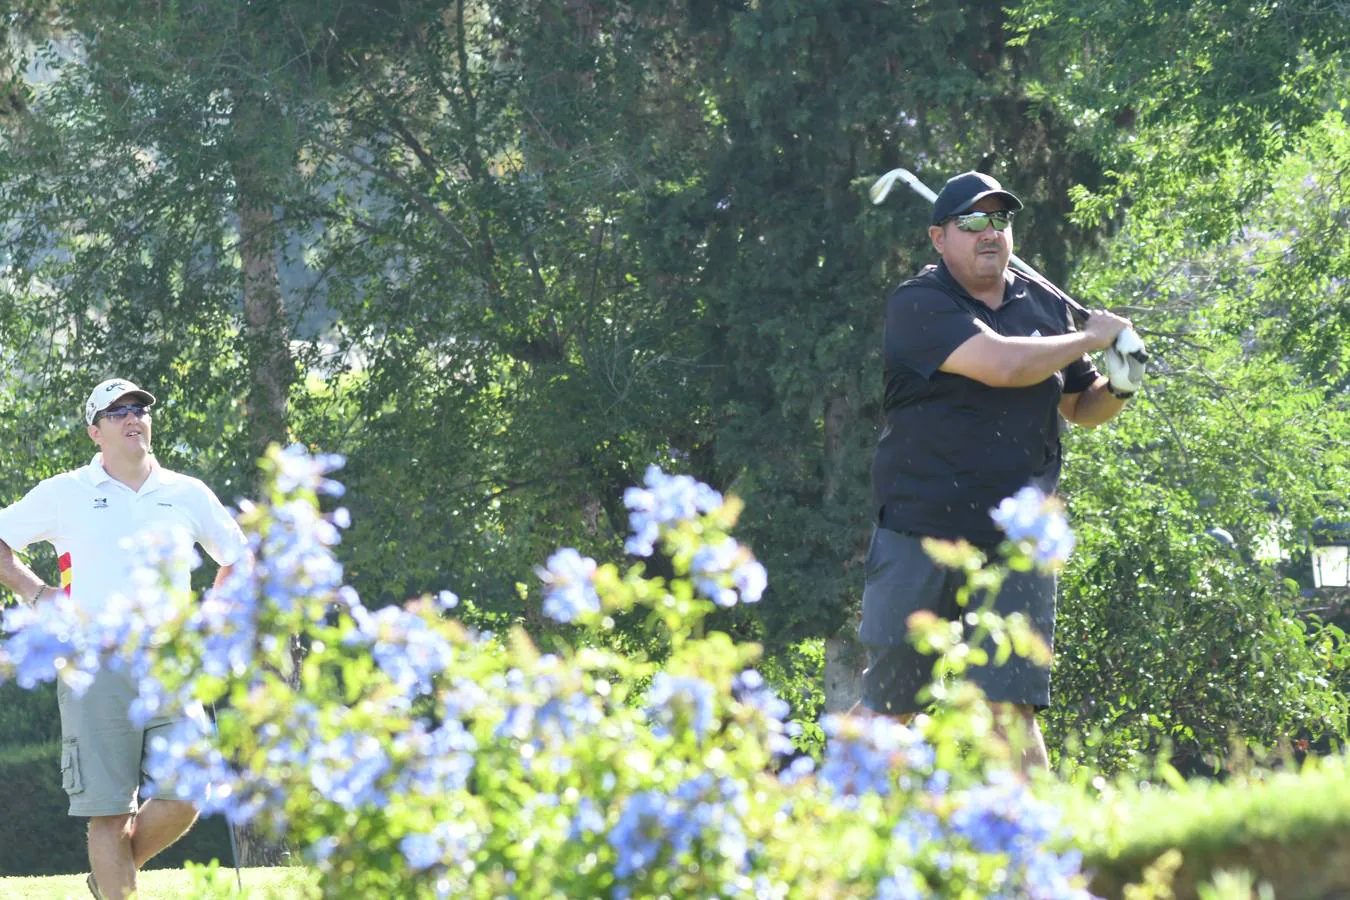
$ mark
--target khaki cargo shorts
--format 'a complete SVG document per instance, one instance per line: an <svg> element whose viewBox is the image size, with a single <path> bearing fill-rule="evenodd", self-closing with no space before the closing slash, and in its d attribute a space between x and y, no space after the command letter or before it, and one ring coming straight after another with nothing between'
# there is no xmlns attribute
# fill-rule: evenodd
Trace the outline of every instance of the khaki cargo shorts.
<svg viewBox="0 0 1350 900"><path fill-rule="evenodd" d="M69 815L82 817L133 814L137 811L142 786L151 782L143 768L145 753L153 734L167 731L178 720L168 717L156 717L140 728L132 724L127 713L137 691L130 678L121 673L101 670L86 693L79 696L58 680L57 691L62 730L61 765L62 786L70 798Z"/></svg>

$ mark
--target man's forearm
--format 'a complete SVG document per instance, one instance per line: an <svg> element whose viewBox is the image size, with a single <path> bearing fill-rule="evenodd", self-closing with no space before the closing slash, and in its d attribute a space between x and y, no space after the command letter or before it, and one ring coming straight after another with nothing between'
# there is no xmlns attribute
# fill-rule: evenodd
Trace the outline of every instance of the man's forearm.
<svg viewBox="0 0 1350 900"><path fill-rule="evenodd" d="M1101 375L1091 387L1077 395L1077 399L1071 416L1065 416L1074 424L1087 427L1091 427L1104 423L1119 413L1127 401L1116 397L1108 391L1108 379Z"/></svg>
<svg viewBox="0 0 1350 900"><path fill-rule="evenodd" d="M1004 362L1008 375L1007 387L1028 387L1043 382L1093 349L1091 340L1080 331L1067 334L1043 337L1002 337L1000 342L1005 352Z"/></svg>
<svg viewBox="0 0 1350 900"><path fill-rule="evenodd" d="M1032 386L1050 378L1094 348L1093 338L1081 332L1044 337L1005 337L994 332L982 323L976 322L982 332L965 341L952 352L940 367L943 372L958 374L996 388L1015 388Z"/></svg>
<svg viewBox="0 0 1350 900"><path fill-rule="evenodd" d="M43 588L50 587L25 564L17 558L10 547L4 541L0 541L0 583L12 591L24 602L32 602Z"/></svg>
<svg viewBox="0 0 1350 900"><path fill-rule="evenodd" d="M235 568L234 564L230 564L220 566L213 581L212 589L215 590L220 588L232 574Z"/></svg>

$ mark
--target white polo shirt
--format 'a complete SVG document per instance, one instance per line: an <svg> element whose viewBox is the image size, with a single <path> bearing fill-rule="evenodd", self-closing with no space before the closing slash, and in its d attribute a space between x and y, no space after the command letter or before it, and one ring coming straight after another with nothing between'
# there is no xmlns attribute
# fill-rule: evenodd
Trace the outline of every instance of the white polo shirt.
<svg viewBox="0 0 1350 900"><path fill-rule="evenodd" d="M148 531L182 527L220 565L234 564L247 546L240 527L210 489L198 479L168 470L157 464L138 492L112 477L103 469L101 452L87 466L43 480L19 501L0 511L0 539L17 551L38 540L54 544L61 573L61 585L84 610L98 610L111 595L126 587L133 561L121 546L123 540ZM190 571L173 572L175 587L186 592L190 587Z"/></svg>

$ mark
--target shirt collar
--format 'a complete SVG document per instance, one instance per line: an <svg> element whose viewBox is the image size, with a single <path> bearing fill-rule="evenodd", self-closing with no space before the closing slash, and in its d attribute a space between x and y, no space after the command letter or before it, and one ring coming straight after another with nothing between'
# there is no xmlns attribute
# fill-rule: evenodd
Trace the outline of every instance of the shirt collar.
<svg viewBox="0 0 1350 900"><path fill-rule="evenodd" d="M89 465L90 476L92 484L96 486L115 479L107 472L103 465L103 457L101 451L94 454ZM156 460L152 460L152 471L138 493L144 494L161 486L161 468Z"/></svg>
<svg viewBox="0 0 1350 900"><path fill-rule="evenodd" d="M946 265L944 260L940 259L937 265L937 277L960 296L974 303L985 305L969 293L952 274ZM1003 303L1005 305L1014 300L1024 297L1027 293L1025 284L1015 276L1012 269L1005 269Z"/></svg>
<svg viewBox="0 0 1350 900"><path fill-rule="evenodd" d="M94 454L89 465L90 474L93 485L101 484L112 479L103 466L103 460L101 451Z"/></svg>

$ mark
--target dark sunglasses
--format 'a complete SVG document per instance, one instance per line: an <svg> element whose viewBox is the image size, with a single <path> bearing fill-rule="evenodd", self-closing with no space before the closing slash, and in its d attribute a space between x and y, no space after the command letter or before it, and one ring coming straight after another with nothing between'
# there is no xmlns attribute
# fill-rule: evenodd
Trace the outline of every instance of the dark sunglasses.
<svg viewBox="0 0 1350 900"><path fill-rule="evenodd" d="M121 421L130 416L134 416L139 419L149 415L149 408L144 405L131 404L125 406L113 408L103 411L95 417L94 425L105 419L116 421Z"/></svg>
<svg viewBox="0 0 1350 900"><path fill-rule="evenodd" d="M978 212L954 216L948 221L954 221L958 229L966 232L979 233L985 231L988 226L992 224L994 230L1000 232L1006 230L1013 220L1014 212L1007 210L989 212Z"/></svg>

